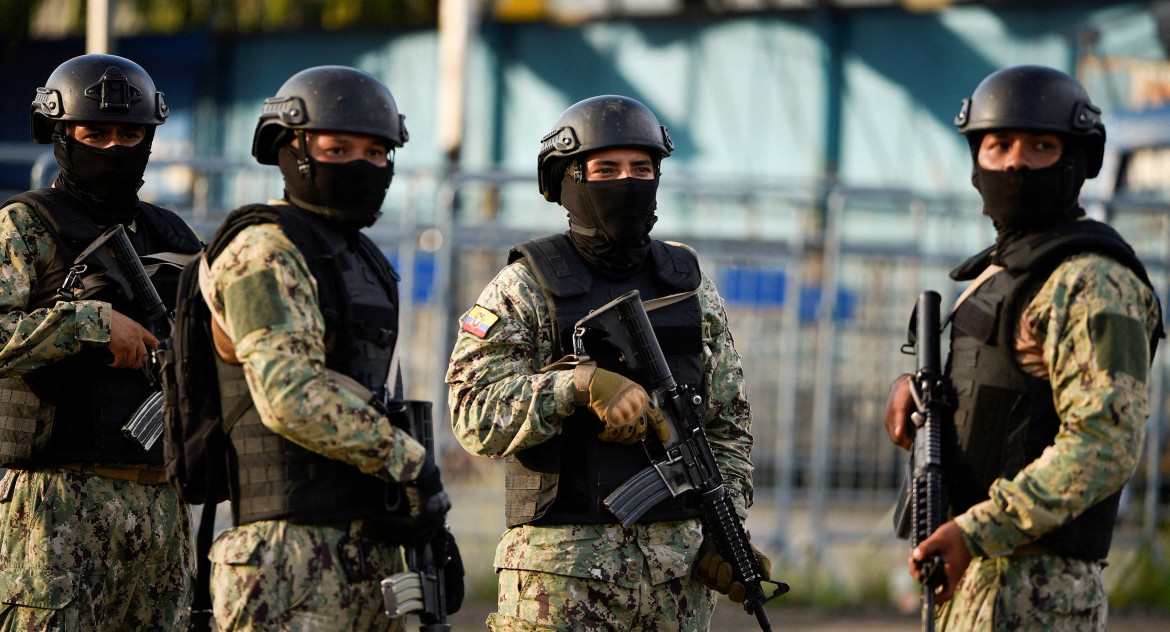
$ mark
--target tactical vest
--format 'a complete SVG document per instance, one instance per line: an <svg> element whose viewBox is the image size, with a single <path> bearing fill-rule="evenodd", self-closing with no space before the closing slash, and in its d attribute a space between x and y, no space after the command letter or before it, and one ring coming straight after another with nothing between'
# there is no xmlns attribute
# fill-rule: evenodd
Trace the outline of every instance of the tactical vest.
<svg viewBox="0 0 1170 632"><path fill-rule="evenodd" d="M951 349L946 368L957 392L957 408L954 415L954 435L947 438L948 488L952 510L957 514L988 498L988 488L996 478L1010 479L1053 443L1060 426L1049 381L1022 372L1017 362L1015 341L1020 315L1059 264L1070 256L1091 251L1113 258L1131 269L1149 286L1145 270L1129 246L1114 230L1102 223L1086 220L1015 242L1004 249L1003 270L980 285L954 313ZM1119 499L1119 491L1035 542L1065 556L1092 560L1104 558L1109 550ZM984 251L951 273L958 280L970 280L989 265L989 251ZM1160 333L1151 340L1151 355L1159 337Z"/></svg>
<svg viewBox="0 0 1170 632"><path fill-rule="evenodd" d="M32 467L64 463L161 464L163 460L161 441L148 452L120 431L135 410L154 390L143 371L110 368L107 348L87 347L77 354L20 376L0 378L0 464ZM29 310L50 307L67 271L77 256L107 228L98 224L79 202L60 189L48 188L30 191L10 198L3 206L19 202L32 208L52 235L57 249L52 261L37 262L38 276ZM133 231L126 230L132 246L144 260L157 253L197 254L202 246L190 228L172 211L140 201ZM179 266L160 265L150 279L169 310L174 308ZM114 309L149 327L143 312L110 287L102 288L85 298L110 303ZM153 329L160 339L169 333Z"/></svg>
<svg viewBox="0 0 1170 632"><path fill-rule="evenodd" d="M384 387L397 337L398 309L397 276L385 257L367 237L356 231L342 231L321 215L289 205L254 205L237 210L224 224L234 229L218 233L207 251L210 263L247 224L276 223L304 257L317 285L319 306L325 321L326 367L348 376L374 392ZM231 479L233 516L236 525L262 520L282 519L300 523L318 523L345 520L384 514L389 484L350 465L310 451L269 430L261 421L244 379L243 366L218 362L222 411L244 411L228 430L234 468Z"/></svg>
<svg viewBox="0 0 1170 632"><path fill-rule="evenodd" d="M603 423L586 406L564 419L562 434L506 459L506 520L509 527L525 524L600 524L617 522L602 501L621 484L651 463L643 445L626 446L597 439ZM510 253L510 261L522 260L533 271L551 310L556 347L564 354L572 353L574 323L591 311L635 288L645 300L696 289L702 281L697 260L691 250L654 240L648 263L634 279L618 282L593 273L565 235L553 235L516 245ZM701 355L703 342L702 315L697 295L647 313L677 384L694 386L705 393ZM698 517L698 508L679 497L661 502L638 520L643 523ZM623 365L612 348L585 339L587 353L599 366L637 380Z"/></svg>

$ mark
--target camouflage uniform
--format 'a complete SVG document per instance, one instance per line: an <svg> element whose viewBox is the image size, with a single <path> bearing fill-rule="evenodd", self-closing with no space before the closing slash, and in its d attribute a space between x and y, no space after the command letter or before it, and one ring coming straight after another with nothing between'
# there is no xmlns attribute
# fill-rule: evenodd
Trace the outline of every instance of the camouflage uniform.
<svg viewBox="0 0 1170 632"><path fill-rule="evenodd" d="M1028 327L1040 344L1061 426L1052 446L1010 480L996 479L987 498L955 519L974 558L958 586L955 597L938 612L941 630L1105 630L1107 604L1100 563L1051 555L1021 555L1013 552L1121 489L1137 467L1149 408L1148 395L1149 339L1157 328L1160 313L1154 293L1126 267L1102 255L1084 254L1068 258L1055 270L1022 314L1021 327ZM1127 319L1132 326L1112 328L1131 335L1100 339L1094 336L1093 324L1103 317Z"/></svg>
<svg viewBox="0 0 1170 632"><path fill-rule="evenodd" d="M316 285L305 260L276 224L260 224L243 229L214 261L210 269L210 306L226 326L264 425L276 433L308 449L389 481L414 479L423 464L426 449L325 373L324 322L318 304ZM361 537L362 520L336 524L295 524L282 520L265 520L234 527L218 536L210 554L215 564L212 580L215 616L220 630L261 630L288 627L298 620L330 630L401 630L402 620L391 621L384 613L377 581L401 567L399 549ZM366 576L355 583L347 579L343 564L357 569L359 557L366 557ZM339 559L339 541L346 553Z"/></svg>
<svg viewBox="0 0 1170 632"><path fill-rule="evenodd" d="M714 595L689 575L703 537L698 520L639 524L624 529L618 524L549 526L522 525L504 532L493 563L499 572L499 610L488 619L492 630L585 630L608 629L706 630L714 607ZM544 442L560 433L562 420L575 410L571 372L537 372L557 359L560 350L554 348L551 315L541 289L529 268L518 262L505 267L481 294L476 304L500 318L489 325L483 338L461 331L454 349L447 376L455 435L467 451L487 458L502 458ZM734 347L722 301L711 281L703 276L699 294L704 336L702 356L707 391L707 434L740 517L751 504L750 415L738 353Z"/></svg>
<svg viewBox="0 0 1170 632"><path fill-rule="evenodd" d="M173 630L186 628L192 594L189 581L193 575L189 514L171 487L164 485L146 485L62 467L9 470L0 484L0 630L82 629L87 630ZM38 283L53 266L60 267L56 245L43 223L27 205L15 203L0 210L1 260L0 271L0 376L23 374L80 352L86 346L103 347L109 345L112 310L108 303L97 301L58 301L51 307L27 311L36 298L57 290Z"/></svg>
<svg viewBox="0 0 1170 632"><path fill-rule="evenodd" d="M312 630L399 631L404 629L402 618L391 620L381 606L380 580L403 570L401 548L377 540L362 537L360 521L330 525L302 525L279 520L248 523L225 532L217 538L211 557L215 564L213 587L215 617L220 630L260 630L275 629ZM360 573L364 568L365 574L355 582L349 575Z"/></svg>

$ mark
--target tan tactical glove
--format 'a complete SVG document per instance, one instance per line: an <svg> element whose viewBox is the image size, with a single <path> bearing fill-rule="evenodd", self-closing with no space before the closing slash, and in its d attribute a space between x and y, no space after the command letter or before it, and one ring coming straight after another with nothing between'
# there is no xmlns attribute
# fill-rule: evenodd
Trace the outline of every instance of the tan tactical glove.
<svg viewBox="0 0 1170 632"><path fill-rule="evenodd" d="M604 422L604 428L598 436L602 441L631 445L641 440L646 432L648 420L661 437L666 424L659 412L650 405L648 393L639 385L619 374L600 368L593 361L577 365L574 369L575 402L587 405Z"/></svg>
<svg viewBox="0 0 1170 632"><path fill-rule="evenodd" d="M692 575L706 586L722 594L727 594L733 602L742 603L746 595L746 589L742 583L734 580L732 565L719 554L710 540L705 539L700 547L697 560ZM762 570L763 580L770 580L771 560L752 545L752 552L757 556Z"/></svg>

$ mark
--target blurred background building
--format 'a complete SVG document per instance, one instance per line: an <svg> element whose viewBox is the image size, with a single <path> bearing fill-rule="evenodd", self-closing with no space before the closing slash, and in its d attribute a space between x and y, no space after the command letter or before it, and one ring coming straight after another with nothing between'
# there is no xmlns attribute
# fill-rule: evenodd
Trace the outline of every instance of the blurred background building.
<svg viewBox="0 0 1170 632"><path fill-rule="evenodd" d="M624 94L645 102L669 129L678 150L664 164L656 236L691 243L726 299L754 410L756 505L747 525L795 588L790 601L887 606L914 592L904 568L905 543L893 539L890 512L906 462L880 426L887 387L913 360L899 353L914 298L925 288L958 294L946 272L995 237L970 183L970 151L951 123L962 99L991 71L1015 64L1044 64L1077 75L1106 114L1109 153L1101 177L1085 186L1091 214L1111 221L1139 250L1164 301L1170 298L1170 1L728 0L2 0L0 63L6 89L0 104L0 194L50 183L56 166L50 150L29 139L29 105L35 90L61 61L85 52L114 52L143 64L165 95L173 115L160 129L142 197L177 209L206 239L231 208L281 195L279 171L257 165L248 153L260 105L294 72L319 64L346 64L374 73L392 89L412 137L399 152L385 216L371 231L404 276L402 339L410 345L406 374L411 397L445 402L444 374L459 315L501 266L512 243L567 228L564 212L541 199L534 180L538 142L566 106L596 94ZM1141 469L1126 492L1109 579L1115 605L1159 606L1170 612L1170 484L1165 387L1170 367L1164 347L1152 373L1154 402ZM477 591L492 596L491 553L503 525L502 464L467 457L449 435L445 405L435 407L444 467L458 492L452 519Z"/></svg>

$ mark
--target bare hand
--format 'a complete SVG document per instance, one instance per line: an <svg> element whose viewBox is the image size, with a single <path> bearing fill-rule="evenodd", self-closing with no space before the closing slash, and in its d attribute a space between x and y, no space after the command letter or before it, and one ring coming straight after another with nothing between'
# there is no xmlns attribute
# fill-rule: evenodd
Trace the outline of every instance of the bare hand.
<svg viewBox="0 0 1170 632"><path fill-rule="evenodd" d="M966 545L961 531L953 520L942 525L930 536L911 551L909 562L911 575L919 580L919 565L933 555L937 554L942 558L945 581L940 590L936 595L936 602L941 605L952 598L960 579L970 564L972 556Z"/></svg>
<svg viewBox="0 0 1170 632"><path fill-rule="evenodd" d="M113 311L111 320L109 349L115 360L108 365L114 368L138 369L144 364L148 357L147 347L156 348L159 343L158 339L144 327L129 317L117 311Z"/></svg>
<svg viewBox="0 0 1170 632"><path fill-rule="evenodd" d="M910 415L917 409L911 394L908 375L902 375L891 385L883 422L891 441L900 447L909 450L912 446L915 433L915 427Z"/></svg>

